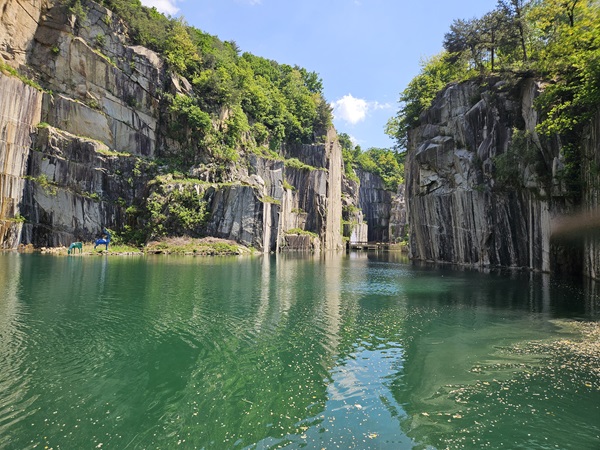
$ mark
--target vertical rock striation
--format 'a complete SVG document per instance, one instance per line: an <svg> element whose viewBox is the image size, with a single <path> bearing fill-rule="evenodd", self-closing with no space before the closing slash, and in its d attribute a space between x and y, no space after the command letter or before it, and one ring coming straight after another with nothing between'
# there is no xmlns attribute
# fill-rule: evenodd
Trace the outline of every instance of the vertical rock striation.
<svg viewBox="0 0 600 450"><path fill-rule="evenodd" d="M397 242L405 239L408 230L407 213L406 206L405 185L403 184L398 186L398 189L396 193L392 198L389 223L389 236L390 242Z"/></svg>
<svg viewBox="0 0 600 450"><path fill-rule="evenodd" d="M188 92L189 81L168 72L159 55L146 48L128 45L126 26L106 8L92 1L85 0L85 17L75 17L59 2L40 0L0 0L0 55L9 65L35 77L45 89L44 93L28 86L19 77L0 75L0 246L13 248L22 242L43 246L65 245L74 240L91 240L104 227L120 229L125 225L140 226L127 215L127 208L141 206L153 189L150 181L161 172L156 157L177 154L180 144L168 138L172 119L164 103L163 91L175 95ZM203 233L238 241L264 251L272 251L291 246L310 249L341 249L341 150L334 130L330 130L324 145L287 146L281 150L285 158L296 158L309 168L289 166L282 160L270 160L247 153L243 164L230 168L228 183L211 183L211 174L189 174L200 179L194 188L207 202L210 216ZM181 189L179 180L170 180L166 189ZM303 234L287 239L290 230L301 230ZM21 215L28 220L23 226Z"/></svg>
<svg viewBox="0 0 600 450"><path fill-rule="evenodd" d="M390 221L392 204L393 192L386 189L383 181L379 175L359 169L356 171L360 181L358 206L362 211L368 227L367 237L367 241L372 242L390 242Z"/></svg>
<svg viewBox="0 0 600 450"><path fill-rule="evenodd" d="M585 211L596 214L600 213L600 111L599 109L588 128L587 135L583 147L582 169L584 190L582 199ZM584 275L593 279L600 279L600 240L598 232L589 234L585 237L584 252Z"/></svg>
<svg viewBox="0 0 600 450"><path fill-rule="evenodd" d="M26 166L32 143L32 138L35 127L40 121L42 100L42 93L36 89L25 84L18 79L6 76L0 73L0 88L2 92L0 96L0 248L14 248L20 243L22 224L20 219L23 214L21 207L26 171Z"/></svg>
<svg viewBox="0 0 600 450"><path fill-rule="evenodd" d="M437 96L432 105L421 117L421 125L410 132L406 176L407 201L410 226L410 252L413 259L485 266L523 267L548 272L551 268L550 219L564 202L560 191L549 192L551 183L539 173L552 173L551 169L559 160L559 149L541 143L535 131L537 117L533 104L538 85L532 80L522 80L513 86L498 80L488 80L486 88L474 81L450 85ZM532 153L531 160L515 158L515 165L505 164L500 174L499 161L522 150ZM517 149L513 134L515 129L522 130L527 137L527 149Z"/></svg>

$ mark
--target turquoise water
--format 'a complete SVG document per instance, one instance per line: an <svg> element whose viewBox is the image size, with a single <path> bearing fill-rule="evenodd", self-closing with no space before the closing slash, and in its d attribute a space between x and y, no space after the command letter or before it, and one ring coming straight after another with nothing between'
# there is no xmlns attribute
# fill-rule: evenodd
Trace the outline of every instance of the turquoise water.
<svg viewBox="0 0 600 450"><path fill-rule="evenodd" d="M343 449L453 449L457 448L562 449L600 449L600 391L597 322L600 318L600 300L593 287L537 274L485 273L413 265L395 253L354 253L349 255L297 256L256 256L244 258L145 257L60 257L41 255L0 254L0 448L5 449L172 449L268 449L272 448Z"/></svg>

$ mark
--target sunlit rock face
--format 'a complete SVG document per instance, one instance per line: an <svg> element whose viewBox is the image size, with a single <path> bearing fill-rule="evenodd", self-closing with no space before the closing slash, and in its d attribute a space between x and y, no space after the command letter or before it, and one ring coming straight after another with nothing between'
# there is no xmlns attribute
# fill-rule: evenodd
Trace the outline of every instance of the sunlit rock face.
<svg viewBox="0 0 600 450"><path fill-rule="evenodd" d="M435 97L432 106L420 117L420 125L410 132L406 176L407 202L410 227L410 252L414 259L484 266L522 267L543 271L554 269L575 272L580 271L581 261L577 246L553 245L550 234L552 218L573 208L564 189L555 176L562 163L559 145L555 141L541 139L534 129L539 120L533 104L540 87L532 79L523 79L511 84L496 79L488 79L481 82L473 81L450 85ZM527 152L528 158L515 159L514 167L506 163L508 155L521 151ZM517 148L516 133L527 137L526 149Z"/></svg>
<svg viewBox="0 0 600 450"><path fill-rule="evenodd" d="M190 82L169 72L159 55L144 47L128 45L126 26L105 7L89 0L85 1L86 17L76 17L59 1L0 0L0 61L34 78L43 89L31 87L18 77L0 73L0 246L13 249L21 243L32 243L37 246L56 246L97 237L103 227L122 229L124 225L143 226L127 217L127 207L141 205L153 189L148 183L161 171L155 158L179 152L181 144L168 136L172 118L162 99L163 91L175 95L189 92ZM293 247L301 250L338 249L342 248L341 227L342 206L341 199L342 157L335 130L330 129L322 145L285 146L281 153L287 158L295 158L312 169L288 167L280 160L271 160L250 155L237 166L228 168L225 183L216 183L211 174L191 171L188 176L204 180L193 187L207 202L210 217L201 233L234 240L264 252ZM296 238L288 238L288 230L304 231ZM174 179L166 189L181 188Z"/></svg>
<svg viewBox="0 0 600 450"><path fill-rule="evenodd" d="M0 60L12 67L17 68L26 63L27 53L33 42L33 37L39 25L40 18L44 9L48 6L49 0L0 0Z"/></svg>
<svg viewBox="0 0 600 450"><path fill-rule="evenodd" d="M40 91L23 83L20 80L0 74L0 230L0 248L13 248L17 246L21 239L22 226L20 204L22 200L27 162L32 144L32 136L41 116L42 96Z"/></svg>

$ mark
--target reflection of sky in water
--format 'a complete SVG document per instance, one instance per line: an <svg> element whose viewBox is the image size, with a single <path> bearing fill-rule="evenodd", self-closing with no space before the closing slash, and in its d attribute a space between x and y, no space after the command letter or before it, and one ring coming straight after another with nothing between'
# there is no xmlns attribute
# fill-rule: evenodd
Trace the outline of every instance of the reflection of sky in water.
<svg viewBox="0 0 600 450"><path fill-rule="evenodd" d="M400 344L383 340L380 344L374 346L368 342L357 343L353 352L338 362L329 375L327 391L327 399L322 412L297 424L301 432L296 435L289 435L281 440L268 439L258 444L256 448L269 448L283 442L291 443L293 448L324 449L336 448L347 449L413 448L415 444L412 440L403 434L399 433L400 423L406 417L406 413L393 397L390 383L399 376L402 366L403 351Z"/></svg>
<svg viewBox="0 0 600 450"><path fill-rule="evenodd" d="M237 448L340 448L373 449L488 447L514 448L517 441L526 448L590 448L600 433L600 387L597 375L598 360L553 342L578 339L577 326L567 327L564 318L592 318L598 302L575 284L534 274L492 274L399 264L383 255L230 258L47 258L35 255L0 257L0 359L0 447L16 448L39 447L83 448L103 444L102 448Z"/></svg>

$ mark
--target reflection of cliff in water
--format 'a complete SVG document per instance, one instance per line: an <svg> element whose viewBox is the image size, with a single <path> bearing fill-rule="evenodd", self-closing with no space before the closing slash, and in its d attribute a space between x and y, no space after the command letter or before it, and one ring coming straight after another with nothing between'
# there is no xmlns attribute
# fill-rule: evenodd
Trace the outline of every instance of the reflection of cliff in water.
<svg viewBox="0 0 600 450"><path fill-rule="evenodd" d="M475 270L456 271L444 268L419 265L416 278L403 280L403 294L408 312L403 321L404 365L389 384L396 401L403 406L407 414L402 421L402 429L415 441L441 448L456 448L463 446L503 445L512 449L529 440L532 449L546 438L564 448L568 446L568 438L552 431L566 427L559 421L566 420L555 412L563 407L581 411L577 418L570 418L573 427L598 427L590 420L597 412L599 384L590 399L590 390L581 391L581 378L596 379L593 368L598 366L598 352L596 358L565 370L565 361L582 360L577 357L552 350L558 331L564 330L564 339L579 339L577 328L570 319L594 319L600 300L573 286L573 280L557 281L546 275L498 271L483 274Z"/></svg>
<svg viewBox="0 0 600 450"><path fill-rule="evenodd" d="M587 436L597 436L597 424L590 422L600 401L596 359L567 346L547 347L550 338L577 340L577 328L564 319L595 319L599 298L585 302L583 287L536 274L471 271L409 264L403 254L367 252L343 254L323 252L317 255L280 254L240 258L203 258L163 256L121 258L89 257L63 258L40 255L4 255L0 263L12 277L0 277L0 311L0 336L8 336L8 369L0 368L0 405L10 404L17 392L27 420L0 423L14 447L24 448L69 427L69 447L81 448L98 426L105 427L106 442L131 442L131 447L170 448L184 438L186 446L348 448L449 448L482 446L516 448L516 438L534 448L547 436L551 444L567 449L565 429L574 430L585 449ZM27 375L27 383L1 383L14 371ZM43 430L29 425L42 422L51 415ZM9 355L14 342L21 354ZM92 425L80 421L84 414Z"/></svg>

